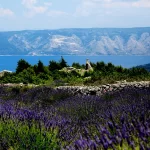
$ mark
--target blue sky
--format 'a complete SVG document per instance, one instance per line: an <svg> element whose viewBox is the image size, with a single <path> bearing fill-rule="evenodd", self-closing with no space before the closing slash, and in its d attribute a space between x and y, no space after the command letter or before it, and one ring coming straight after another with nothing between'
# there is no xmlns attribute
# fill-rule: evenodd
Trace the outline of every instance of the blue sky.
<svg viewBox="0 0 150 150"><path fill-rule="evenodd" d="M150 27L150 0L0 0L0 31L20 30L33 29L48 29L71 28L91 28L98 27L102 28L109 27Z"/></svg>

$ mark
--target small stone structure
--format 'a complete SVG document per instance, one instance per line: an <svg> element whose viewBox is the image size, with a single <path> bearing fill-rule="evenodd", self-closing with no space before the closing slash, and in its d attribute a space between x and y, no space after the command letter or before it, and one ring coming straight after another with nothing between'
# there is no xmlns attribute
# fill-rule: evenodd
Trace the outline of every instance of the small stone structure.
<svg viewBox="0 0 150 150"><path fill-rule="evenodd" d="M82 75L80 76L83 76L85 72L92 71L93 71L93 69L90 63L89 59L86 59L86 65L85 69L77 69L73 67L65 67L58 71L70 72L75 71L80 74Z"/></svg>
<svg viewBox="0 0 150 150"><path fill-rule="evenodd" d="M70 72L76 70L76 68L72 67L65 67L60 70L61 71Z"/></svg>
<svg viewBox="0 0 150 150"><path fill-rule="evenodd" d="M89 59L86 59L86 68L84 68L88 71L91 71L89 70L93 71L93 69L90 63Z"/></svg>

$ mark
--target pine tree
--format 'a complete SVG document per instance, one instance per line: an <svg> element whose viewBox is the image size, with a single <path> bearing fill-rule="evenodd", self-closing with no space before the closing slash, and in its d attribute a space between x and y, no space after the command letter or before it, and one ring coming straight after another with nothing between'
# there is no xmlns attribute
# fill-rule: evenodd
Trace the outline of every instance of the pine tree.
<svg viewBox="0 0 150 150"><path fill-rule="evenodd" d="M37 71L38 73L43 72L44 72L44 65L39 59L37 67Z"/></svg>
<svg viewBox="0 0 150 150"><path fill-rule="evenodd" d="M16 73L20 73L21 72L25 69L26 69L31 66L30 64L23 59L20 59L17 64Z"/></svg>
<svg viewBox="0 0 150 150"><path fill-rule="evenodd" d="M61 55L61 59L59 65L60 63L60 69L61 69L68 66L67 63Z"/></svg>

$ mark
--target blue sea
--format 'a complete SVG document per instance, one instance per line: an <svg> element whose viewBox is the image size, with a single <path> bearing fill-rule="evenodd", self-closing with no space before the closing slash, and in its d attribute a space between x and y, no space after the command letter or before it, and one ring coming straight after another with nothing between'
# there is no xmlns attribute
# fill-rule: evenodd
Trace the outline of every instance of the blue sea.
<svg viewBox="0 0 150 150"><path fill-rule="evenodd" d="M129 68L139 65L147 64L150 63L150 56L112 56L110 55L106 56L102 55L100 56L72 56L68 55L70 56L63 56L63 57L66 61L69 66L71 66L73 62L77 62L81 64L85 64L87 59L91 60L89 61L95 63L99 61L103 61L106 63L110 62L114 64L115 65L121 65L122 67ZM30 63L32 65L37 64L40 59L44 64L44 65L48 65L50 60L59 61L61 58L61 56L0 56L0 71L5 70L9 70L14 72L15 71L17 66L17 62L21 59L23 59Z"/></svg>

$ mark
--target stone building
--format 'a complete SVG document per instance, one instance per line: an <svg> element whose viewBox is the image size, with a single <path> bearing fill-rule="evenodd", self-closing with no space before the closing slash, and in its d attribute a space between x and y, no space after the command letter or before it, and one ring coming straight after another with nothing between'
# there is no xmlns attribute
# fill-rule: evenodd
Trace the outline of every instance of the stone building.
<svg viewBox="0 0 150 150"><path fill-rule="evenodd" d="M93 69L90 63L89 59L86 59L86 68L84 68L88 71L91 71L89 70L93 71Z"/></svg>

